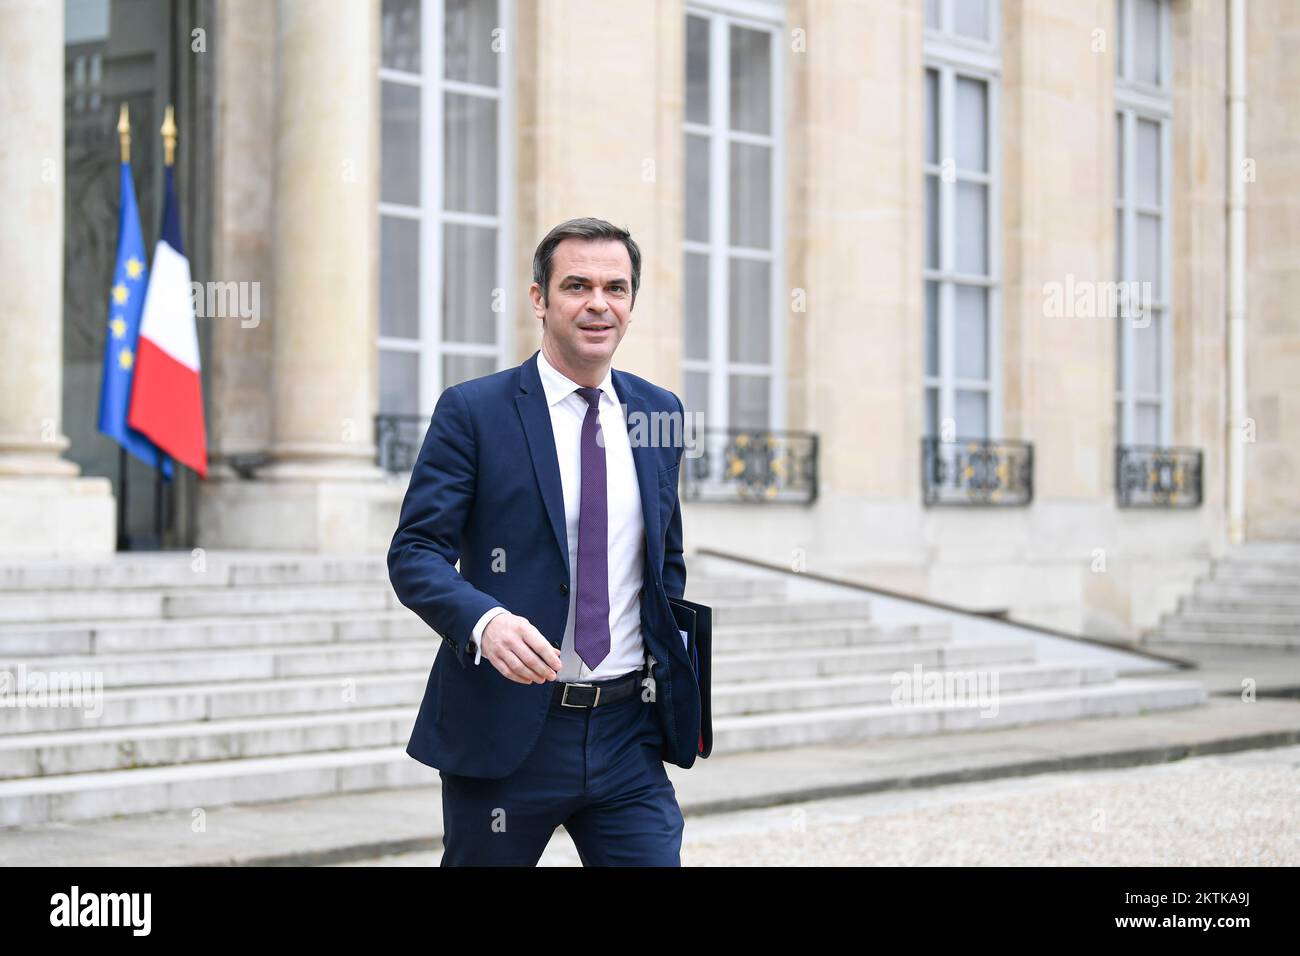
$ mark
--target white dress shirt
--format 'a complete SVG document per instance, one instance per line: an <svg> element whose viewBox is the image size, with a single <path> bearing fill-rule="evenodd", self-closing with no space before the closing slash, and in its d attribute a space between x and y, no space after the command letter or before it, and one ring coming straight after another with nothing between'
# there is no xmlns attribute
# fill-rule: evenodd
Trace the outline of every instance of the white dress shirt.
<svg viewBox="0 0 1300 956"><path fill-rule="evenodd" d="M570 573L569 608L561 650L559 681L605 680L640 669L645 662L640 622L640 600L644 579L645 534L639 487L624 413L608 370L601 384L598 411L606 458L608 574L610 652L593 671L576 653L574 642L577 589L577 557L581 483L581 429L589 403L576 391L580 386L554 368L539 349L536 361L549 409L563 492ZM481 636L490 619L506 609L497 606L484 613L472 630L477 649L474 664L481 662Z"/></svg>

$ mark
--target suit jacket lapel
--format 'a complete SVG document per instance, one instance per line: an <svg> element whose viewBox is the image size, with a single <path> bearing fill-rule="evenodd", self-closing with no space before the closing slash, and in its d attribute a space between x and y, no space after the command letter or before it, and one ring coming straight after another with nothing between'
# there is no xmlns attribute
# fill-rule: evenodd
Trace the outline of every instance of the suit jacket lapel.
<svg viewBox="0 0 1300 956"><path fill-rule="evenodd" d="M561 552L567 573L571 578L562 486L549 408L537 368L536 353L520 366L520 393L515 400L528 444L531 460L556 542Z"/></svg>

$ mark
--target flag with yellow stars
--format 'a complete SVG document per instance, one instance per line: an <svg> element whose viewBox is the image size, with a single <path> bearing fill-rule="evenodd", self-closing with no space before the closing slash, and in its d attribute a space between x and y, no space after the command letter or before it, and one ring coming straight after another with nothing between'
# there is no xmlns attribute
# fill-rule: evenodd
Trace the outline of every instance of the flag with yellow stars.
<svg viewBox="0 0 1300 956"><path fill-rule="evenodd" d="M124 449L149 466L161 468L164 476L170 478L173 470L171 460L148 437L128 425L128 415L136 357L138 336L147 283L145 250L130 164L121 163L121 176L119 226L116 261L109 293L105 337L105 346L97 430L117 441Z"/></svg>

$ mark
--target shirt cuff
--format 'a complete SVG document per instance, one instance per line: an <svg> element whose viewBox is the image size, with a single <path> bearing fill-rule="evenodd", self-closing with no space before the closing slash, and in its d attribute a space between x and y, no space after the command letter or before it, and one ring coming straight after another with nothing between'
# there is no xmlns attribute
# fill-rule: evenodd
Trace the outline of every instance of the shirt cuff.
<svg viewBox="0 0 1300 956"><path fill-rule="evenodd" d="M474 663L478 665L481 659L482 645L481 637L484 630L491 619L501 613L505 613L506 609L498 606L490 609L483 614L475 625L472 631L472 635L476 648L475 659Z"/></svg>

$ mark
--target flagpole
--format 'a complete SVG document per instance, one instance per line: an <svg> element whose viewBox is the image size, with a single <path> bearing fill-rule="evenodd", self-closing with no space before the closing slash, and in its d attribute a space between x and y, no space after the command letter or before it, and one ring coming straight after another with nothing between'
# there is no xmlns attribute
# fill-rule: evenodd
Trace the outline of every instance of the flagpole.
<svg viewBox="0 0 1300 956"><path fill-rule="evenodd" d="M155 495L155 528L159 549L163 548L164 531L167 525L165 510L175 494L175 487L164 489L162 478L161 455L160 464L156 472ZM173 169L177 137L177 127L174 120L174 105L168 104L166 108L163 122L160 129L164 147L164 165L167 170Z"/></svg>
<svg viewBox="0 0 1300 956"><path fill-rule="evenodd" d="M125 551L128 547L127 523L128 477L128 465L125 447L119 446L118 532L117 549ZM123 102L120 108L117 130L119 137L121 163L126 164L130 162L130 151L131 139L130 132L129 111L127 103Z"/></svg>

